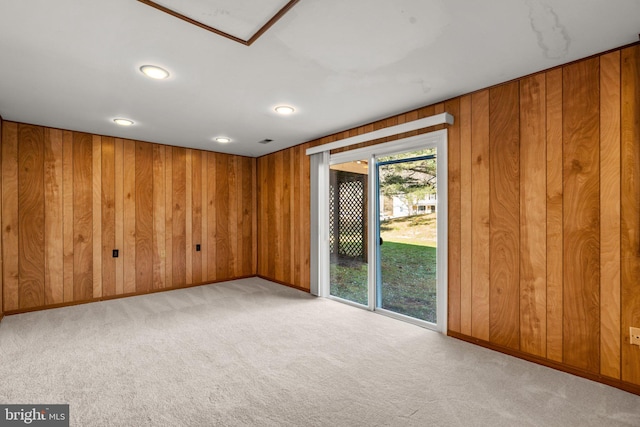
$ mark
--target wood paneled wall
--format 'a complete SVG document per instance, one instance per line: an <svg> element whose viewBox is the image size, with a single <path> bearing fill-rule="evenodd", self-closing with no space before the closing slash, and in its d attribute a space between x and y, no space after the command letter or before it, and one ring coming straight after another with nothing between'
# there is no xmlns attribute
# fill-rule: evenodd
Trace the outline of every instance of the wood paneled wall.
<svg viewBox="0 0 640 427"><path fill-rule="evenodd" d="M640 326L640 86L640 44L600 55L311 142L258 159L259 191L259 275L308 290L309 180L309 160L303 153L307 148L446 111L455 115L455 124L449 128L449 334L615 385L640 386L640 347L629 344L629 326ZM351 149L434 130L433 128L360 144Z"/></svg>
<svg viewBox="0 0 640 427"><path fill-rule="evenodd" d="M2 243L0 238L0 321L4 316L3 291L3 275L1 274L3 265L3 258ZM2 143L2 134L3 120L0 115L0 166L2 162L2 149L1 151ZM2 173L0 173L0 214L2 211ZM0 230L1 228L1 222L0 224Z"/></svg>
<svg viewBox="0 0 640 427"><path fill-rule="evenodd" d="M255 275L257 267L256 179L256 159L94 135L4 121L1 130L2 194L2 256L5 261L2 276L3 312L15 312L199 284ZM112 258L112 249L119 249L119 258Z"/></svg>
<svg viewBox="0 0 640 427"><path fill-rule="evenodd" d="M259 158L257 167L258 173L258 275L271 280L306 290L310 288L310 183L309 160L305 152L310 144L303 144L292 148Z"/></svg>

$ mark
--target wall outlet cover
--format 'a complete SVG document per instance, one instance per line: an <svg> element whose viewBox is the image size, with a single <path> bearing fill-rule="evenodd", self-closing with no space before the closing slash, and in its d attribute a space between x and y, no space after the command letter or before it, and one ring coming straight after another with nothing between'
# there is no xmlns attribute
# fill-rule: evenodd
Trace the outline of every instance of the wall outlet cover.
<svg viewBox="0 0 640 427"><path fill-rule="evenodd" d="M640 328L630 327L630 342L632 345L636 345L640 346Z"/></svg>

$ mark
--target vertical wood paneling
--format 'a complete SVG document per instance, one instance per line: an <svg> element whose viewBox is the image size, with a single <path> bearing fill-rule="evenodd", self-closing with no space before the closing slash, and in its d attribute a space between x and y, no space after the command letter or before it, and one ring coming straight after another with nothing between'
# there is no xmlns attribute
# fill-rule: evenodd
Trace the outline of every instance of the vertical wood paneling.
<svg viewBox="0 0 640 427"><path fill-rule="evenodd" d="M286 243L282 244L281 259L282 270L280 274L280 280L287 284L292 282L290 275L291 251L291 245L286 242L291 242L290 225L291 221L290 188L290 164L291 150L285 150L281 152L282 154L282 168L279 168L281 175L282 190L280 194L281 198L280 204L282 208L278 218L282 225L277 236Z"/></svg>
<svg viewBox="0 0 640 427"><path fill-rule="evenodd" d="M249 165L251 172L251 193L250 200L252 225L251 231L252 253L251 274L257 274L258 250L257 245L258 227L257 216L255 213L257 210L257 193L256 195L257 187L257 163L256 159L252 159L249 161Z"/></svg>
<svg viewBox="0 0 640 427"><path fill-rule="evenodd" d="M63 153L62 130L46 128L45 132L44 151L44 164L45 223L45 305L64 303L63 254L63 189L62 166Z"/></svg>
<svg viewBox="0 0 640 427"><path fill-rule="evenodd" d="M92 180L93 152L93 142L92 135L73 131L73 193L74 209L73 213L74 235L73 253L74 261L74 272L73 301L87 300L93 298L93 228L92 224L93 218L93 184Z"/></svg>
<svg viewBox="0 0 640 427"><path fill-rule="evenodd" d="M241 226L240 217L238 216L237 195L237 158L234 156L228 156L227 162L229 174L228 175L229 179L228 184L229 191L228 200L228 210L229 208L227 219L228 240L230 249L230 253L228 273L228 277L233 277L237 275L238 257L238 242L237 238L238 234L238 227Z"/></svg>
<svg viewBox="0 0 640 427"><path fill-rule="evenodd" d="M303 230L310 230L310 161L308 156L303 156L302 163L302 195L301 199L303 212ZM305 289L310 289L310 233L306 231L302 235L302 245L301 245L303 256L303 268L300 286Z"/></svg>
<svg viewBox="0 0 640 427"><path fill-rule="evenodd" d="M2 246L3 254L3 302L5 311L19 309L19 277L18 254L18 129L17 123L3 122L2 129L2 234L3 242Z"/></svg>
<svg viewBox="0 0 640 427"><path fill-rule="evenodd" d="M472 173L472 161L471 95L460 98L460 113L457 120L460 124L460 214L460 287L459 294L460 320L459 331L468 336L472 335L472 249ZM455 295L450 289L449 294L451 298L455 299ZM449 319L450 329L453 329Z"/></svg>
<svg viewBox="0 0 640 427"><path fill-rule="evenodd" d="M44 128L20 124L18 128L18 207L19 211L18 226L18 256L19 278L19 305L20 309L40 306L44 304L44 203Z"/></svg>
<svg viewBox="0 0 640 427"><path fill-rule="evenodd" d="M622 317L621 322L623 339L622 343L622 380L640 385L640 347L629 344L629 326L640 327L640 293L638 289L638 279L640 275L640 110L640 45L621 50L621 99L622 103L621 122L621 174L622 178L621 189L621 307Z"/></svg>
<svg viewBox="0 0 640 427"><path fill-rule="evenodd" d="M135 269L136 257L136 166L136 152L135 141L129 140L124 140L123 145L124 169L124 197L123 206L124 210L123 225L124 243L122 257L123 257L124 289L124 294L133 293L136 289L136 273Z"/></svg>
<svg viewBox="0 0 640 427"><path fill-rule="evenodd" d="M599 309L600 251L599 134L599 58L594 58L566 66L563 70L563 152L564 208L563 221L565 250L564 255L564 304L563 359L566 364L597 373L600 367L600 328Z"/></svg>
<svg viewBox="0 0 640 427"><path fill-rule="evenodd" d="M186 150L182 148L173 147L173 163L172 168L173 176L172 180L173 190L172 200L173 206L172 229L172 245L173 249L172 260L173 277L172 282L173 287L178 287L186 285L186 189Z"/></svg>
<svg viewBox="0 0 640 427"><path fill-rule="evenodd" d="M63 131L63 231L63 259L64 293L63 297L65 302L69 302L73 301L74 279L74 198L73 175L73 133L69 131Z"/></svg>
<svg viewBox="0 0 640 427"><path fill-rule="evenodd" d="M185 219L185 281L187 285L193 283L192 270L193 272L193 255L194 251L193 236L193 205L192 196L193 192L192 183L192 149L186 149L185 165Z"/></svg>
<svg viewBox="0 0 640 427"><path fill-rule="evenodd" d="M546 88L545 75L540 73L520 81L520 295L520 350L542 357L546 356L546 213L544 208L546 201Z"/></svg>
<svg viewBox="0 0 640 427"><path fill-rule="evenodd" d="M165 256L165 269L166 267L164 287L173 287L173 151L172 147L166 147L165 150Z"/></svg>
<svg viewBox="0 0 640 427"><path fill-rule="evenodd" d="M461 179L462 175L461 152L461 130L460 123L456 122L453 126L449 126L448 135L448 235L449 240L448 249L448 280L449 292L453 296L448 300L449 312L448 327L453 330L460 331L461 311L460 293L461 287L461 245L462 241L461 230ZM455 117L460 117L460 98L445 102L442 112L447 111Z"/></svg>
<svg viewBox="0 0 640 427"><path fill-rule="evenodd" d="M600 215L601 222L600 239L600 261L601 277L600 282L601 360L600 373L615 378L620 378L620 350L621 346L620 331L620 256L621 252L620 233L620 106L621 99L620 90L620 52L616 51L601 57L600 62Z"/></svg>
<svg viewBox="0 0 640 427"><path fill-rule="evenodd" d="M255 255L254 251L256 245L253 244L255 238L254 231L254 227L255 209L253 204L254 178L254 170L255 160L248 158L241 158L243 175L241 193L242 197L241 208L242 221L243 225L242 232L242 271L241 275L246 276L256 274L254 265Z"/></svg>
<svg viewBox="0 0 640 427"><path fill-rule="evenodd" d="M216 249L217 253L216 260L216 279L221 280L229 277L229 263L233 256L230 252L229 231L228 227L229 223L229 179L228 156L224 154L216 154L216 163L215 170L216 176L215 180L216 184L215 202L216 218Z"/></svg>
<svg viewBox="0 0 640 427"><path fill-rule="evenodd" d="M207 153L208 174L208 195L207 199L208 209L208 267L208 275L207 280L212 281L216 280L217 276L217 208L214 204L214 200L216 200L216 193L217 189L216 180L216 169L217 171L216 159L217 155L214 153Z"/></svg>
<svg viewBox="0 0 640 427"><path fill-rule="evenodd" d="M153 251L153 276L152 289L160 289L165 287L166 272L165 261L166 258L165 249L166 240L165 233L166 220L165 215L166 209L165 202L166 198L165 193L165 151L166 147L161 145L153 145Z"/></svg>
<svg viewBox="0 0 640 427"><path fill-rule="evenodd" d="M294 162L293 166L294 182L294 191L293 189L294 197L294 211L292 225L295 231L293 235L294 237L293 264L294 262L293 282L292 284L296 286L301 286L301 270L302 248L301 249L302 233L298 228L302 222L302 217L304 214L301 208L301 184L300 180L301 172L301 163L303 156L306 156L301 145L294 148Z"/></svg>
<svg viewBox="0 0 640 427"><path fill-rule="evenodd" d="M562 116L562 69L559 68L546 73L546 112L547 156L546 186L547 192L546 208L547 238L547 316L547 358L562 363L563 353L563 218L563 177Z"/></svg>
<svg viewBox="0 0 640 427"><path fill-rule="evenodd" d="M519 84L515 82L490 89L490 258L490 336L491 342L518 350L520 344L519 309L519 235L520 231L519 190Z"/></svg>
<svg viewBox="0 0 640 427"><path fill-rule="evenodd" d="M472 182L472 237L472 287L471 291L472 305L471 317L472 321L471 332L473 337L489 341L490 281L490 254L489 250L490 232L490 173L489 90L472 94L471 105L472 109L471 124L472 144L471 148L472 162L471 166Z"/></svg>
<svg viewBox="0 0 640 427"><path fill-rule="evenodd" d="M93 257L93 298L98 298L102 296L102 211L101 207L102 201L102 137L94 135L92 139L92 203L93 201L92 209Z"/></svg>
<svg viewBox="0 0 640 427"><path fill-rule="evenodd" d="M0 321L4 316L4 307L3 294L4 290L3 275L3 257L4 253L2 249L2 241L0 237L0 299ZM3 122L1 115L0 118L0 216L2 212L2 148L2 144L3 130L2 132ZM2 229L2 222L0 219L0 230ZM0 236L2 235L1 231L0 232Z"/></svg>
<svg viewBox="0 0 640 427"><path fill-rule="evenodd" d="M115 138L103 137L101 149L101 172L102 176L101 201L101 206L97 207L101 210L102 230L102 235L100 252L102 259L102 292L101 296L112 296L116 294L116 260L120 258L112 258L112 250L117 249L116 242L116 206L115 151Z"/></svg>
<svg viewBox="0 0 640 427"><path fill-rule="evenodd" d="M115 184L114 195L115 217L115 246L111 249L117 249L121 252L119 257L114 260L115 266L115 294L119 295L124 293L124 262L122 254L124 246L124 151L122 139L115 139L114 148L114 163Z"/></svg>
<svg viewBox="0 0 640 427"><path fill-rule="evenodd" d="M208 281L208 227L209 223L208 218L208 155L206 151L202 151L201 154L201 231L201 274L203 283Z"/></svg>
<svg viewBox="0 0 640 427"><path fill-rule="evenodd" d="M268 159L272 156L267 156L257 159L258 184L258 192L257 194L259 206L257 214L258 214L258 220L260 225L258 237L259 258L258 263L258 274L262 276L268 277L267 262L268 254L266 250L267 234L268 227L269 225L267 212L271 210L271 204L268 203L267 195L268 191L267 182L267 177L266 173L268 165ZM301 174L299 174L299 181L302 180Z"/></svg>
<svg viewBox="0 0 640 427"><path fill-rule="evenodd" d="M198 244L202 245L202 171L201 162L202 152L193 149L192 154L192 232L192 283L200 283L203 281L202 276L202 251L196 251L194 247Z"/></svg>
<svg viewBox="0 0 640 427"><path fill-rule="evenodd" d="M136 246L136 292L149 292L153 287L153 146L149 143L137 141L136 144L135 179L136 203L136 219L135 224Z"/></svg>

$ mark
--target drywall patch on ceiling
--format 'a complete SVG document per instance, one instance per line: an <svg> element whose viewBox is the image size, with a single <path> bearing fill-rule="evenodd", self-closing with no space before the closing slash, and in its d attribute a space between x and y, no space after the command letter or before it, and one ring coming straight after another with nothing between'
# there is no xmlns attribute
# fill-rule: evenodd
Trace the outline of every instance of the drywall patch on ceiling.
<svg viewBox="0 0 640 427"><path fill-rule="evenodd" d="M339 0L326 0L305 4L307 14L298 16L277 32L277 37L291 51L292 55L312 61L328 70L338 73L347 72L369 73L402 60L417 50L436 43L452 19L442 0L401 0L391 2L387 0L369 0L364 11L362 3ZM316 17L321 15L326 19L320 20Z"/></svg>
<svg viewBox="0 0 640 427"><path fill-rule="evenodd" d="M538 44L543 51L545 57L551 59L556 59L563 58L567 55L569 46L571 41L566 29L560 22L558 16L552 7L538 0L527 0L526 3L529 9L529 16L531 27L537 38Z"/></svg>

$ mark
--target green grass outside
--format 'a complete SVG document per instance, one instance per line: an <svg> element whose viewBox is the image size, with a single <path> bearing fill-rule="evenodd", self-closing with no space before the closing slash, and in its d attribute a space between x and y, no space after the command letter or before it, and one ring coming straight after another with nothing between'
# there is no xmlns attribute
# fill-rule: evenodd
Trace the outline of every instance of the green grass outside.
<svg viewBox="0 0 640 427"><path fill-rule="evenodd" d="M386 221L381 224L381 233L385 243L381 247L381 263L383 283L382 292L382 308L431 322L436 322L436 258L435 235L435 214L426 214ZM342 260L337 264L331 263L331 294L349 300L367 305L367 264L361 261L349 260Z"/></svg>

